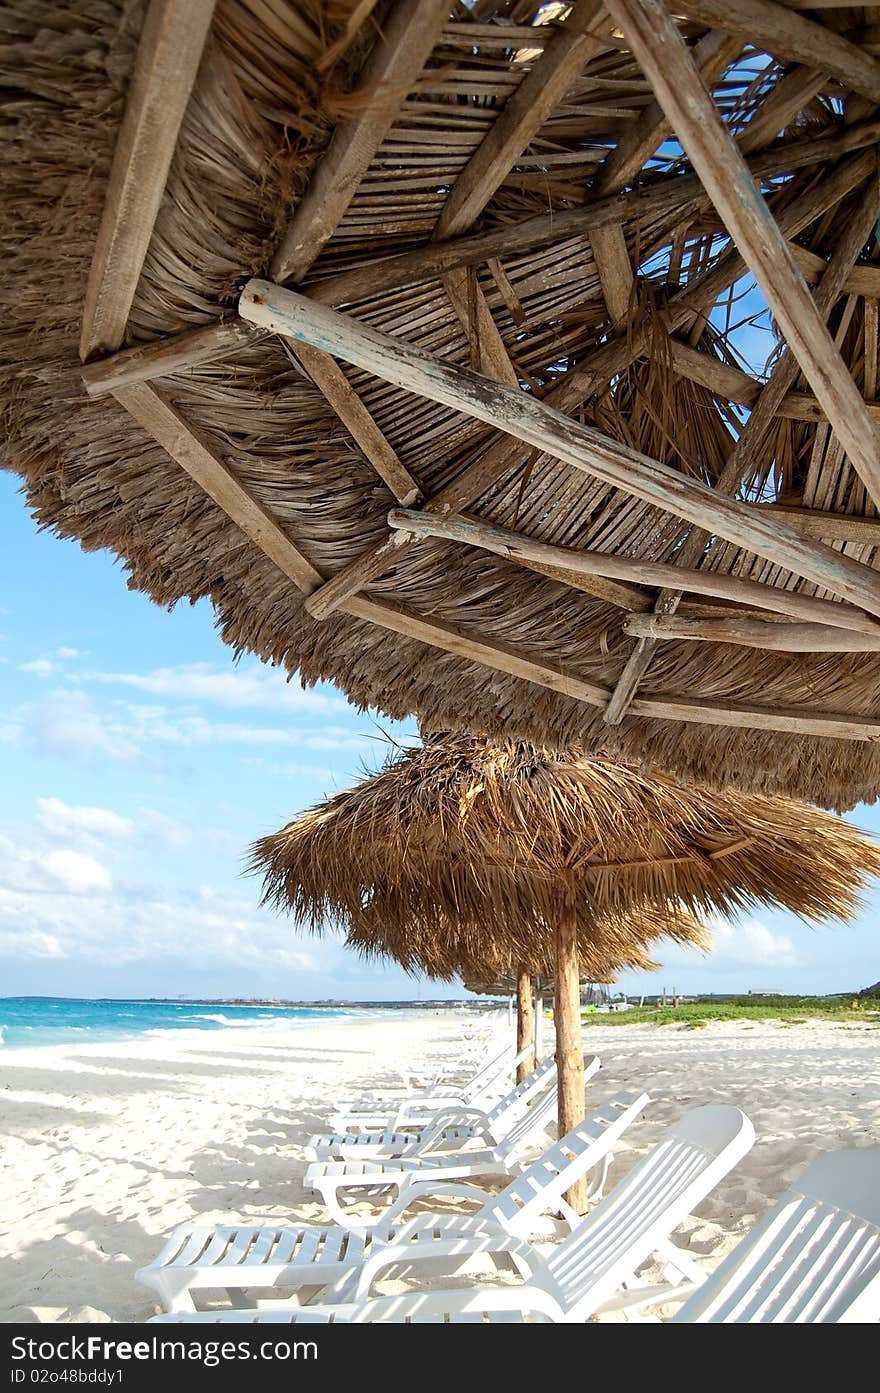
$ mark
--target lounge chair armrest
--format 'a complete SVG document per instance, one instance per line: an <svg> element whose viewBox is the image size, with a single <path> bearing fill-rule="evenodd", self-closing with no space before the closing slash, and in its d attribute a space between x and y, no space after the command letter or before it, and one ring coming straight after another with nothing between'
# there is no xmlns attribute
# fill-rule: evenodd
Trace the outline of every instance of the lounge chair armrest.
<svg viewBox="0 0 880 1393"><path fill-rule="evenodd" d="M360 1268L354 1300L366 1299L375 1280L385 1269L404 1264L408 1266L420 1262L441 1262L445 1259L460 1261L481 1253L494 1254L509 1253L518 1259L516 1266L533 1276L530 1261L535 1256L524 1242L500 1231L488 1233L457 1236L447 1240L437 1240L427 1235L402 1244L397 1241L385 1245L378 1251L372 1251Z"/></svg>
<svg viewBox="0 0 880 1393"><path fill-rule="evenodd" d="M461 1106L452 1106L440 1110L435 1114L420 1140L409 1149L412 1153L427 1152L447 1128L470 1126L476 1135L483 1134L490 1142L494 1139L490 1135L488 1114L483 1110L475 1107Z"/></svg>
<svg viewBox="0 0 880 1393"><path fill-rule="evenodd" d="M387 1223L392 1222L403 1214L414 1201L424 1198L429 1193L431 1198L438 1196L447 1196L470 1199L481 1205L485 1204L489 1197L487 1192L464 1181L460 1182L447 1181L432 1184L428 1192L410 1184L403 1185L397 1199L383 1212L382 1219L383 1230Z"/></svg>

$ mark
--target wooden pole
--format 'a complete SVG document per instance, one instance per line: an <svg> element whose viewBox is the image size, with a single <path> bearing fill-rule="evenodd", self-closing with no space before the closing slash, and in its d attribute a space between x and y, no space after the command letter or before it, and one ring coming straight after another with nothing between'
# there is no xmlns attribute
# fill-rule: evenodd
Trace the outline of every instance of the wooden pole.
<svg viewBox="0 0 880 1393"><path fill-rule="evenodd" d="M563 1137L585 1117L584 1068L581 1031L579 965L577 946L577 917L573 895L567 891L561 899L556 931L556 968L554 1010L558 1097L558 1137ZM567 1201L578 1214L586 1211L586 1180L580 1179L566 1194Z"/></svg>
<svg viewBox="0 0 880 1393"><path fill-rule="evenodd" d="M528 394L455 366L420 348L263 280L248 281L239 300L239 314L246 320L278 334L310 343L399 387L478 419L584 472L774 562L880 617L880 576L870 568L818 543L811 543L780 522L729 497L574 420ZM877 463L878 493L880 497L880 467Z"/></svg>
<svg viewBox="0 0 880 1393"><path fill-rule="evenodd" d="M535 1067L533 1004L532 1003L532 980L528 970L520 968L517 980L517 1040L516 1051L518 1055L525 1049L530 1048L530 1054L517 1066L516 1082L521 1083L532 1073Z"/></svg>

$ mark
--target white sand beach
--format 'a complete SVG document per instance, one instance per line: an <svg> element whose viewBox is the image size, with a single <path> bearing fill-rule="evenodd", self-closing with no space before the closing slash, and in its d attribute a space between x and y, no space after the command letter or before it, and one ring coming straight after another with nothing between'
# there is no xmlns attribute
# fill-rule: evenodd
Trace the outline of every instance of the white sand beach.
<svg viewBox="0 0 880 1393"><path fill-rule="evenodd" d="M255 1029L166 1035L132 1044L6 1051L0 1061L0 1321L143 1321L157 1309L149 1292L134 1282L134 1270L155 1256L166 1233L178 1222L299 1218L319 1224L327 1219L321 1204L302 1188L303 1141L322 1127L332 1100L392 1081L389 1061L432 1064L454 1048L460 1021L457 1012L426 1012L416 1016L306 1026L287 1035ZM587 1026L584 1049L599 1054L603 1065L587 1096L596 1106L621 1088L648 1090L655 1101L619 1151L611 1181L657 1140L666 1125L694 1105L717 1101L734 1102L749 1114L759 1135L755 1148L703 1204L679 1235L699 1261L713 1266L818 1152L880 1142L880 1024L857 1019L843 1023L728 1022L693 1030L681 1025Z"/></svg>

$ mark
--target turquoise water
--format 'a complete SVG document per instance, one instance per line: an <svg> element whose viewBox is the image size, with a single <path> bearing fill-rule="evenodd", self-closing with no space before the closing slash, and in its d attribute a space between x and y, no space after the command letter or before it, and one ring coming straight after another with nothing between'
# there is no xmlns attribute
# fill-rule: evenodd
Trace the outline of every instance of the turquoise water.
<svg viewBox="0 0 880 1393"><path fill-rule="evenodd" d="M311 1022L376 1015L375 1010L347 1006L274 1008L270 1006L236 1006L225 1004L25 997L21 998L0 998L0 1044L4 1048L131 1040L182 1030L215 1031L221 1029L259 1029L286 1032Z"/></svg>

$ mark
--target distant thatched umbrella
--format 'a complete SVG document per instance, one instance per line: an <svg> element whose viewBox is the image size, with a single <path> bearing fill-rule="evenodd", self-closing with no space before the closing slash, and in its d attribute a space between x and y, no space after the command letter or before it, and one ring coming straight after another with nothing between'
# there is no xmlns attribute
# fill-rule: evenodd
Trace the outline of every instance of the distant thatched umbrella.
<svg viewBox="0 0 880 1393"><path fill-rule="evenodd" d="M509 978L517 1000L517 1055L534 1042L533 979L552 981L555 970L555 924L537 924L524 933L518 923L509 924L503 936L496 929L492 937L482 935L479 942L456 915L448 915L443 923L426 926L418 911L413 915L393 897L389 902L378 889L367 912L347 934L346 944L365 957L390 959L409 972L447 980L460 976L469 990L471 981L485 982ZM648 956L645 945L665 936L707 952L711 937L703 925L687 911L666 905L659 910L647 905L627 913L610 911L579 927L577 949L580 978L596 982L611 982L625 969L656 970L659 965ZM518 1066L517 1080L522 1081L535 1065L534 1052Z"/></svg>
<svg viewBox="0 0 880 1393"><path fill-rule="evenodd" d="M579 1005L579 939L641 906L682 907L693 913L735 911L755 902L781 907L815 921L850 917L867 878L880 873L880 850L866 835L832 815L785 798L682 786L661 773L648 776L616 761L474 736L430 737L423 746L396 755L383 770L311 810L253 848L253 868L264 873L264 899L290 910L299 922L319 932L327 920L344 924L355 936L374 934L381 915L393 926L419 925L421 934L441 937L451 923L477 963L487 944L507 944L512 951L555 927L555 1017L559 1071L559 1127L567 1132L584 1114Z"/></svg>

